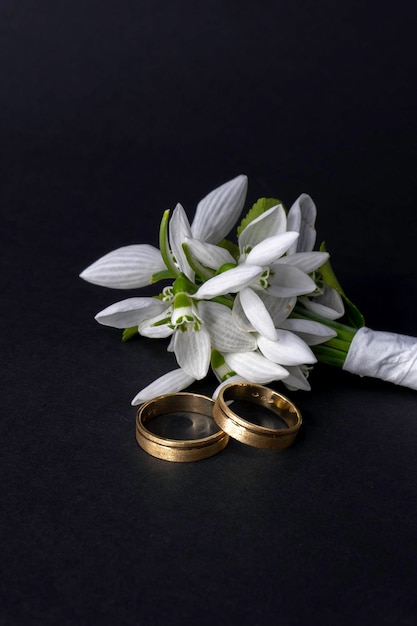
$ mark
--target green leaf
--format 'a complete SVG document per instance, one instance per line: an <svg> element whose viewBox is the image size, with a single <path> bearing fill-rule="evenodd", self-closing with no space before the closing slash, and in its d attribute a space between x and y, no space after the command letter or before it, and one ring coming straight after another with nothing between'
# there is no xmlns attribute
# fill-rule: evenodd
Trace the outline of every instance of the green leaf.
<svg viewBox="0 0 417 626"><path fill-rule="evenodd" d="M248 224L261 215L269 209L278 204L282 204L280 200L273 198L261 198L257 200L257 201L248 212L241 222L237 229L237 234L240 235L241 233Z"/></svg>
<svg viewBox="0 0 417 626"><path fill-rule="evenodd" d="M345 307L345 314L344 319L353 327L358 329L365 326L365 319L363 315L358 308L353 302L349 300L345 294L341 294L344 301Z"/></svg>
<svg viewBox="0 0 417 626"><path fill-rule="evenodd" d="M344 319L348 325L358 329L365 325L365 321L364 317L356 305L347 297L334 272L329 260L327 260L325 264L319 269L319 273L320 273L324 282L331 287L333 287L341 296L345 305L345 312ZM321 242L320 249L321 252L326 252L325 242Z"/></svg>
<svg viewBox="0 0 417 626"><path fill-rule="evenodd" d="M138 332L138 328L136 325L135 327L131 327L123 330L122 337L122 341L125 342L130 340L137 336Z"/></svg>
<svg viewBox="0 0 417 626"><path fill-rule="evenodd" d="M332 287L342 295L345 295L343 290L334 272L329 259L320 267L319 271L325 283L331 287ZM327 252L324 240L320 246L320 252Z"/></svg>

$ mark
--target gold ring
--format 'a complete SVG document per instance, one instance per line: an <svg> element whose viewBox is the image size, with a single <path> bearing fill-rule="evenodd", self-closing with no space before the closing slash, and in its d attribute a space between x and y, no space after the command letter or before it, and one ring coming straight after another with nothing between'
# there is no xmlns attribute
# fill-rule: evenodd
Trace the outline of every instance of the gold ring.
<svg viewBox="0 0 417 626"><path fill-rule="evenodd" d="M137 412L136 427L136 439L139 446L151 455L155 457L169 461L180 462L194 461L207 458L223 450L229 440L229 436L221 430L217 430L214 434L201 438L183 440L166 438L153 433L146 428L146 424L156 416L184 412L204 415L213 418L214 401L206 396L185 392L159 396L143 404Z"/></svg>
<svg viewBox="0 0 417 626"><path fill-rule="evenodd" d="M214 406L213 415L218 426L232 437L245 444L259 448L280 449L289 447L294 441L302 422L301 414L297 407L287 398L281 394L267 387L252 383L240 382L226 385L220 390ZM230 408L230 401L243 401L258 405L276 414L286 424L288 428L271 428L257 425L241 417Z"/></svg>

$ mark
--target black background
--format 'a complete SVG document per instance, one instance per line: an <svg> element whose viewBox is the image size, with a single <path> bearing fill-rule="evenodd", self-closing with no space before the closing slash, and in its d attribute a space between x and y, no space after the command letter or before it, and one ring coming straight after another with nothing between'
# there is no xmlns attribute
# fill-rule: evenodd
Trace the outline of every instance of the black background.
<svg viewBox="0 0 417 626"><path fill-rule="evenodd" d="M119 332L98 326L92 317L101 309L128 294L84 284L77 276L90 263L113 248L133 243L156 243L161 212L181 201L191 218L198 200L212 189L240 173L249 175L248 206L260 196L277 196L289 206L302 191L310 194L318 205L318 240L325 240L336 272L350 298L362 308L368 327L416 335L415 110L415 11L413 2L258 1L210 0L202 4L188 1L45 2L0 1L1 256L2 468L1 626L35 625L232 623L251 624L414 624L417 617L416 488L417 392L317 365L311 378L313 391L291 394L303 412L304 425L294 447L282 452L254 450L232 441L222 454L198 463L176 464L152 459L137 446L134 435L135 410L129 402L139 389L175 365L163 342L142 339L122 344ZM192 388L210 394L215 382L210 378Z"/></svg>

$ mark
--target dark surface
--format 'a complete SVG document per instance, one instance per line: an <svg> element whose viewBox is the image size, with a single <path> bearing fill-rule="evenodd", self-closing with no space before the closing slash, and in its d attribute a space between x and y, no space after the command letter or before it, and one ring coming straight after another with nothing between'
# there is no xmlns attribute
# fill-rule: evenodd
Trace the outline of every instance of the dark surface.
<svg viewBox="0 0 417 626"><path fill-rule="evenodd" d="M288 206L302 191L311 194L319 208L318 239L325 239L340 280L372 328L416 335L415 92L414 3L288 1L251 3L225 0L160 2L11 2L0 2L1 132L2 374L1 462L2 468L1 626L118 624L282 624L411 625L417 621L416 477L417 392L318 366L312 376L312 392L291 394L304 415L304 425L294 447L282 452L254 450L233 441L223 453L200 463L172 464L155 459L140 450L134 439L135 412L129 402L140 388L174 365L164 342L140 340L122 344L119 333L94 323L94 313L126 295L83 283L77 274L101 255L124 244L156 242L161 211L181 200L191 218L198 199L216 186L242 172L249 176L248 207L258 196L279 196ZM193 388L210 394L215 382L210 378Z"/></svg>

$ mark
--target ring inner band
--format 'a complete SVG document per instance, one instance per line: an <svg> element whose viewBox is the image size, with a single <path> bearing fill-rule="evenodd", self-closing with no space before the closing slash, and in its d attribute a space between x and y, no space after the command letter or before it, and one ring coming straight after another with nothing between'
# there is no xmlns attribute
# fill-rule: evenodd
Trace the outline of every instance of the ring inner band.
<svg viewBox="0 0 417 626"><path fill-rule="evenodd" d="M224 387L220 390L213 412L214 418L219 427L232 437L248 445L261 448L281 449L290 446L294 441L302 422L301 414L295 405L286 397L270 388L255 384L247 383L234 383ZM233 409L233 404L227 404L231 401L243 401L258 405L274 413L285 422L287 428L271 428L254 424L237 414Z"/></svg>
<svg viewBox="0 0 417 626"><path fill-rule="evenodd" d="M181 462L194 461L210 457L220 451L227 445L229 438L226 433L220 430L209 436L195 439L169 439L150 432L146 427L147 423L158 416L182 412L201 414L212 419L213 413L214 401L202 394L184 393L169 394L157 397L147 402L140 407L137 413L136 426L136 439L141 448L153 456L164 460Z"/></svg>

